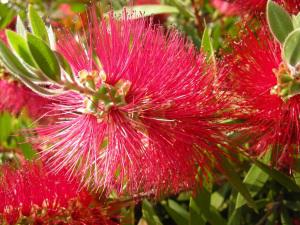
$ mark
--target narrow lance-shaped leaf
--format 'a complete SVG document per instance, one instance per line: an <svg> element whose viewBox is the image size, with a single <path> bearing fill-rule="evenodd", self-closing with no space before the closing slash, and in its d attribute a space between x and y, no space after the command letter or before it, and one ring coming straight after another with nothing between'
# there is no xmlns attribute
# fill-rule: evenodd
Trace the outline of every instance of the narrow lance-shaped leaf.
<svg viewBox="0 0 300 225"><path fill-rule="evenodd" d="M300 13L296 14L298 15L292 15L292 21L294 28L295 29L300 28Z"/></svg>
<svg viewBox="0 0 300 225"><path fill-rule="evenodd" d="M201 43L201 47L206 54L207 54L209 59L213 59L212 60L215 64L215 59L213 46L209 32L210 31L208 27L206 26L204 30Z"/></svg>
<svg viewBox="0 0 300 225"><path fill-rule="evenodd" d="M7 44L3 43L0 39L0 57L4 64L7 69L15 75L18 79L24 77L31 78L35 79L36 77L35 75L31 73L27 70L26 69L19 60L11 51L6 45Z"/></svg>
<svg viewBox="0 0 300 225"><path fill-rule="evenodd" d="M15 10L14 10L6 4L1 4L0 2L0 29L3 29L9 25L13 19L16 13Z"/></svg>
<svg viewBox="0 0 300 225"><path fill-rule="evenodd" d="M169 199L167 202L163 202L163 205L168 213L176 223L178 225L187 225L189 222L189 214L186 209L173 200Z"/></svg>
<svg viewBox="0 0 300 225"><path fill-rule="evenodd" d="M284 42L289 33L293 31L293 24L290 16L287 11L279 5L273 1L269 0L267 6L267 19L270 29L272 33L279 42L282 43Z"/></svg>
<svg viewBox="0 0 300 225"><path fill-rule="evenodd" d="M246 184L243 184L239 176L234 170L234 169L231 164L227 161L227 159L223 157L222 164L223 169L226 176L228 180L234 188L236 188L243 197L247 200L247 204L251 207L255 209L256 207L256 205L249 192L249 191L245 185Z"/></svg>
<svg viewBox="0 0 300 225"><path fill-rule="evenodd" d="M20 17L20 16L17 17L16 28L16 32L24 38L26 38L26 35L27 31L23 22L21 18Z"/></svg>
<svg viewBox="0 0 300 225"><path fill-rule="evenodd" d="M148 200L144 200L142 204L142 209L143 217L147 222L148 225L162 225L162 223L159 218L150 202Z"/></svg>
<svg viewBox="0 0 300 225"><path fill-rule="evenodd" d="M0 58L5 66L11 73L13 75L25 85L29 88L33 90L35 92L43 96L51 96L59 94L57 91L51 91L41 87L35 84L32 80L33 80L37 79L36 75L29 72L22 64L18 59L4 43L0 40Z"/></svg>
<svg viewBox="0 0 300 225"><path fill-rule="evenodd" d="M225 220L216 209L212 206L211 205L210 198L211 196L208 190L204 188L204 189L200 191L196 197L197 198L191 198L190 203L190 208L192 205L195 212L196 210L196 213L198 209L198 214L203 214L203 215L208 222L213 225L226 224L226 222ZM194 221L195 223L193 224L196 224L196 221Z"/></svg>
<svg viewBox="0 0 300 225"><path fill-rule="evenodd" d="M291 33L289 34L284 43L283 48L283 52L284 58L286 61L288 63L293 66L300 62L300 28L298 28Z"/></svg>
<svg viewBox="0 0 300 225"><path fill-rule="evenodd" d="M261 189L267 181L269 177L269 175L256 165L252 165L245 177L243 183L247 185L247 186L250 191L251 196L254 197ZM246 201L243 196L239 193L238 192L236 203L236 208L239 208L246 204ZM271 154L266 154L263 159L263 162L268 162L271 156Z"/></svg>
<svg viewBox="0 0 300 225"><path fill-rule="evenodd" d="M37 36L43 40L48 44L49 44L49 42L48 33L45 25L42 19L38 14L37 12L31 4L29 7L28 16L28 18L30 26L31 29L33 34Z"/></svg>
<svg viewBox="0 0 300 225"><path fill-rule="evenodd" d="M240 225L242 218L242 208L237 208L239 209L236 209L233 211L229 217L228 221L228 225Z"/></svg>
<svg viewBox="0 0 300 225"><path fill-rule="evenodd" d="M290 217L287 210L284 208L281 210L281 217L280 215L281 219L281 224L284 225L293 225L292 219Z"/></svg>
<svg viewBox="0 0 300 225"><path fill-rule="evenodd" d="M274 169L271 168L267 165L257 160L253 160L254 163L271 177L283 186L289 190L293 191L298 192L300 191L300 187L298 187L296 183L289 177L283 173Z"/></svg>
<svg viewBox="0 0 300 225"><path fill-rule="evenodd" d="M183 1L179 0L168 0L168 5L174 6L174 7L178 8L180 15L181 15L187 18L193 18L193 19L195 18L195 14L194 14L193 10L188 7L186 7L185 3Z"/></svg>
<svg viewBox="0 0 300 225"><path fill-rule="evenodd" d="M56 51L55 50L55 54L60 65L65 72L68 79L70 79L72 81L74 78L72 69L68 62L64 57L63 55Z"/></svg>
<svg viewBox="0 0 300 225"><path fill-rule="evenodd" d="M51 49L55 49L56 42L56 38L52 27L51 25L48 29L47 27L47 31L49 39L49 45Z"/></svg>
<svg viewBox="0 0 300 225"><path fill-rule="evenodd" d="M28 47L26 40L23 37L16 33L10 30L6 30L6 35L10 46L19 57L31 66L33 66L34 68L35 65L29 50Z"/></svg>
<svg viewBox="0 0 300 225"><path fill-rule="evenodd" d="M11 134L11 133L13 130L13 120L12 116L8 113L6 112L2 112L0 115L0 143L3 144L7 141L7 139Z"/></svg>
<svg viewBox="0 0 300 225"><path fill-rule="evenodd" d="M29 47L31 54L32 55L34 60L38 66L44 73L44 74L48 76L48 78L56 82L60 81L60 67L57 59L55 55L46 43L39 38L31 34L27 34L27 43Z"/></svg>

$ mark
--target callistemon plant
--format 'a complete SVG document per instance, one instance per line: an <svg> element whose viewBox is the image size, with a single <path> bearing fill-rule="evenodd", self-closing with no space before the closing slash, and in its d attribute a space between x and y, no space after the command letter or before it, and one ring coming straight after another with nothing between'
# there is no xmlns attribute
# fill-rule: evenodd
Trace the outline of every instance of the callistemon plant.
<svg viewBox="0 0 300 225"><path fill-rule="evenodd" d="M246 29L239 42L232 44L233 51L228 58L228 64L231 69L229 75L231 82L231 86L237 95L235 99L238 103L237 111L244 120L246 121L239 126L252 135L250 141L254 150L259 153L265 152L270 148L273 152L273 158L277 161L292 164L294 157L299 156L300 133L299 122L300 104L299 55L300 31L297 17L291 17L285 10L275 3L270 1L267 8L267 14L269 26L271 33L267 27L261 27L259 31L253 31Z"/></svg>
<svg viewBox="0 0 300 225"><path fill-rule="evenodd" d="M89 195L87 191L83 190L79 190L79 184L76 180L69 181L62 172L55 174L51 173L48 168L37 163L27 163L17 169L7 165L2 165L0 169L0 220L1 224L104 224L115 224L107 216L104 210L99 203L93 201L93 197Z"/></svg>
<svg viewBox="0 0 300 225"><path fill-rule="evenodd" d="M151 194L158 194L165 191L177 192L183 189L192 189L198 186L202 179L194 179L199 173L205 176L214 168L218 168L222 151L217 145L222 143L222 135L218 123L221 111L226 103L219 88L215 66L206 63L206 58L178 33L172 30L165 33L161 27L149 24L143 20L130 20L130 16L124 11L122 18L115 18L111 13L107 18L97 19L96 14L92 9L89 29L81 34L72 34L66 31L60 33L57 45L53 45L52 37L50 40L43 22L32 8L29 8L29 19L32 32L22 37L25 28L20 25L18 33L7 32L8 39L16 44L11 50L1 44L1 58L10 72L39 94L54 97L56 102L51 110L57 119L57 123L37 129L40 148L55 172L67 167L68 172L80 176L84 184L107 192L128 193L144 192ZM24 51L19 51L16 46L22 47Z"/></svg>

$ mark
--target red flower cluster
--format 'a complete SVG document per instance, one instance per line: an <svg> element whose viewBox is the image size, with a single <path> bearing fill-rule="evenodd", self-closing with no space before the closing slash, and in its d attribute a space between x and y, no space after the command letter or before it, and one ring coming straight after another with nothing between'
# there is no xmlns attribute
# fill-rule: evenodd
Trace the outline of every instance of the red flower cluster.
<svg viewBox="0 0 300 225"><path fill-rule="evenodd" d="M40 166L36 164L28 164L24 165L21 169L17 169L7 166L2 166L0 170L1 174L0 181L0 224L17 224L21 223L28 224L92 224L111 225L115 223L106 218L103 209L99 206L91 208L89 206L92 201L92 197L85 191L78 192L78 182L67 180L65 176L61 173L57 174L53 174L45 167Z"/></svg>
<svg viewBox="0 0 300 225"><path fill-rule="evenodd" d="M0 78L0 112L7 111L13 114L19 114L24 108L28 110L28 113L31 118L37 119L45 114L48 110L47 105L50 104L51 100L40 96L36 94L28 88L16 81L9 81L3 78Z"/></svg>
<svg viewBox="0 0 300 225"><path fill-rule="evenodd" d="M229 16L232 15L244 15L250 13L260 13L265 11L267 0L216 0L212 0L212 4L222 13ZM284 6L289 12L293 13L297 13L300 9L300 4L299 0L274 0L278 3Z"/></svg>
<svg viewBox="0 0 300 225"><path fill-rule="evenodd" d="M233 92L236 94L234 99L237 104L236 111L239 118L245 120L238 128L251 136L250 142L253 150L258 153L262 153L272 148L274 160L282 161L291 165L295 154L299 154L300 152L298 147L300 143L300 121L299 117L300 109L300 96L296 94L288 97L284 95L285 83L282 83L282 74L288 74L289 70L286 65L282 62L280 46L271 36L266 27L256 34L249 30L242 35L239 42L232 44L233 50L232 54L227 59L227 63L230 68L228 75Z"/></svg>
<svg viewBox="0 0 300 225"><path fill-rule="evenodd" d="M70 92L60 97L54 110L59 117L57 124L39 129L39 142L54 169L69 168L69 172L79 174L85 183L89 184L93 183L95 188L103 188L109 192L114 190L121 194L125 190L130 193L145 192L176 191L198 187L198 182L195 178L200 168L202 175L218 166L219 157L222 152L217 146L221 141L221 133L217 120L225 103L215 78L215 70L208 67L203 56L196 51L192 44L187 42L176 31L170 31L166 36L161 26L147 26L145 20L130 20L125 17L119 21L111 16L108 21L104 19L98 22L96 17L88 32L89 38L75 37L70 34L64 34L59 38L58 49L70 63L75 74L77 74L82 83L96 90L96 94L92 96L80 93Z"/></svg>

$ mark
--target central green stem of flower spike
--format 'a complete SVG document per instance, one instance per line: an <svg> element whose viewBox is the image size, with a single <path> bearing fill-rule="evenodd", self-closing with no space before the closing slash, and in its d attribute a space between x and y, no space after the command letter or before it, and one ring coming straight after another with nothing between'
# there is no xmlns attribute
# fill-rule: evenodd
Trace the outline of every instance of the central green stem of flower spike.
<svg viewBox="0 0 300 225"><path fill-rule="evenodd" d="M277 85L274 86L271 90L271 94L275 94L282 98L283 101L287 101L292 97L296 95L300 94L300 74L296 71L291 71L285 63L281 63L277 71L275 68L273 71L277 79Z"/></svg>
<svg viewBox="0 0 300 225"><path fill-rule="evenodd" d="M126 105L126 101L125 99L128 92L131 86L131 82L122 79L118 81L115 85L111 85L106 83L106 76L103 72L99 72L95 71L89 72L84 70L79 72L80 82L86 87L93 91L94 95L87 95L85 99L85 112L95 115L99 119L103 119L112 107L116 107ZM96 85L100 82L100 86Z"/></svg>

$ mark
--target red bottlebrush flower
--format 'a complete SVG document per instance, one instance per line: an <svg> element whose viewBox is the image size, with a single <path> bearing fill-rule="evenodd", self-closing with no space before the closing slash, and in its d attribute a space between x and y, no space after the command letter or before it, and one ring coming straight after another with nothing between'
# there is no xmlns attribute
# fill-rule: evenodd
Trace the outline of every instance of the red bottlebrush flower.
<svg viewBox="0 0 300 225"><path fill-rule="evenodd" d="M3 78L0 78L0 111L7 111L13 114L19 114L23 108L27 109L30 117L36 119L40 117L47 112L46 105L50 104L50 100L46 98L40 96L31 91L30 89L19 83L15 81L9 81Z"/></svg>
<svg viewBox="0 0 300 225"><path fill-rule="evenodd" d="M274 160L278 163L279 161L288 162L291 167L295 154L299 154L300 134L299 124L300 96L289 87L299 82L292 77L290 72L286 65L282 62L280 46L272 37L265 27L257 35L249 31L242 35L240 42L232 44L233 50L232 54L228 57L227 61L230 68L229 78L231 81L230 86L237 95L235 99L238 100L238 106L236 110L245 121L240 126L241 130L246 130L247 134L251 136L250 142L252 146L252 150L257 153L265 152L272 147Z"/></svg>
<svg viewBox="0 0 300 225"><path fill-rule="evenodd" d="M212 0L212 4L222 13L229 16L232 15L242 15L250 13L258 13L265 12L266 8L267 0L246 0L248 1L242 0ZM299 12L300 8L300 2L297 0L274 0L278 3L285 7L290 13L294 13L296 14Z"/></svg>
<svg viewBox="0 0 300 225"><path fill-rule="evenodd" d="M0 220L1 224L19 224L21 220L27 224L77 224L81 223L96 224L101 221L103 225L113 225L114 223L108 220L99 207L89 208L89 205L92 201L92 197L84 190L78 192L78 182L74 180L69 182L62 173L54 174L50 173L47 168L36 164L30 164L28 163L18 170L8 166L2 166L0 169L1 173L0 182Z"/></svg>
<svg viewBox="0 0 300 225"><path fill-rule="evenodd" d="M178 33L170 30L166 37L163 30L160 26L147 26L144 20L115 19L111 16L108 22L104 19L99 22L93 17L93 24L89 31L89 41L65 33L59 38L58 49L70 63L75 74L79 76L82 84L90 87L94 94L80 94L72 92L60 97L60 104L56 104L56 115L60 114L59 123L52 125L38 129L45 155L49 156L54 169L69 168L69 172L79 174L85 183L110 191L135 193L141 191L148 192L154 190L156 194L161 191L176 191L198 187L196 176L199 166L204 175L216 163L221 152L216 146L220 135L219 127L215 122L224 104L220 95L215 87L214 74L205 63L205 58L197 53L191 43L187 43Z"/></svg>

